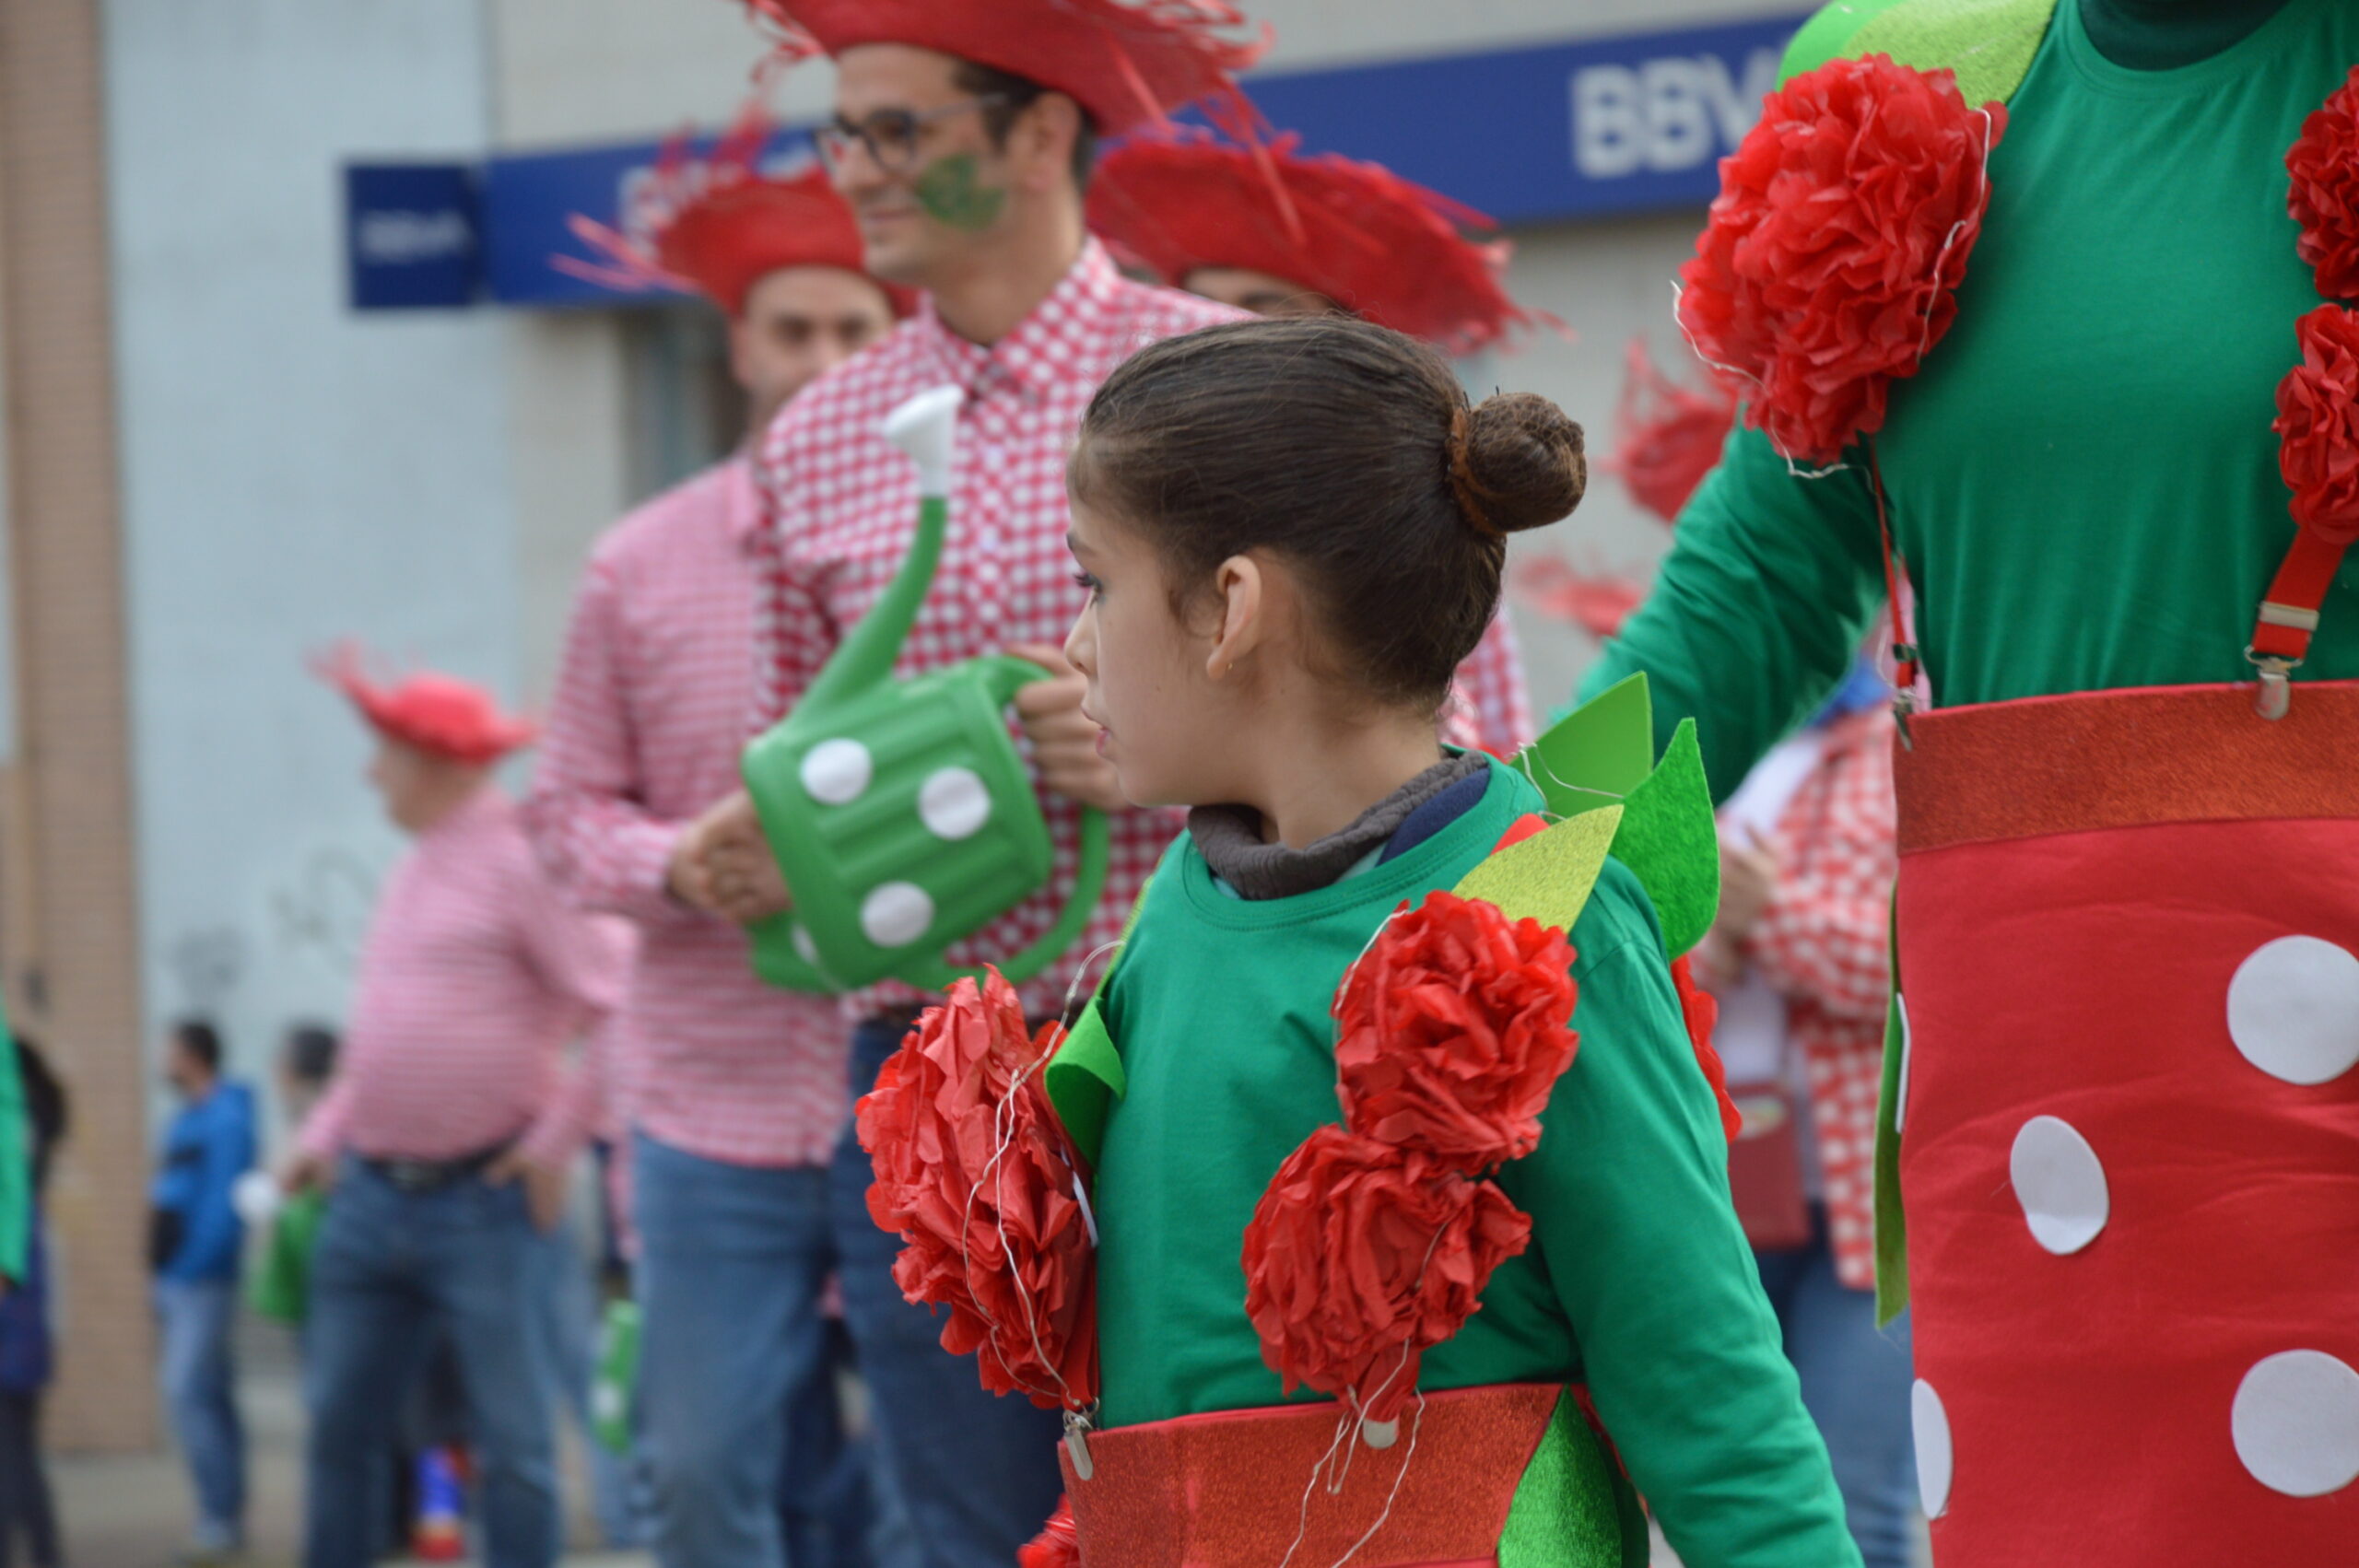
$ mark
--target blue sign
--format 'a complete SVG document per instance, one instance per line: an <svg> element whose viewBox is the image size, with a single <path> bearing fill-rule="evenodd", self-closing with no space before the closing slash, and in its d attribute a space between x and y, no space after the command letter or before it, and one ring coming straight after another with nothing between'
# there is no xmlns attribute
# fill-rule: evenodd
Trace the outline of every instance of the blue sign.
<svg viewBox="0 0 2359 1568"><path fill-rule="evenodd" d="M1349 67L1254 75L1246 86L1273 128L1300 134L1306 151L1332 151L1377 161L1511 226L1703 206L1717 191L1717 164L1754 124L1786 45L1805 17L1800 13L1764 20ZM485 174L488 277L493 298L534 306L613 302L616 292L554 269L552 254L591 258L568 224L580 212L628 230L659 155L654 144L491 158ZM811 157L808 129L780 132L771 156L790 166Z"/></svg>
<svg viewBox="0 0 2359 1568"><path fill-rule="evenodd" d="M487 272L492 297L500 302L546 306L606 304L629 296L593 281L557 270L552 259L560 255L593 263L603 260L570 227L574 214L587 215L626 234L643 233L651 221L661 145L650 143L584 150L494 158L485 169ZM757 163L765 174L790 178L808 167L816 155L808 128L787 128L775 133ZM692 157L709 153L711 137L690 144Z"/></svg>
<svg viewBox="0 0 2359 1568"><path fill-rule="evenodd" d="M1754 125L1786 47L1804 15L1767 20L1355 67L1254 76L1246 86L1272 125L1301 134L1306 150L1371 159L1510 226L1619 216L1707 205L1717 191L1717 164Z"/></svg>
<svg viewBox="0 0 2359 1568"><path fill-rule="evenodd" d="M346 165L344 170L347 267L351 307L360 310L462 307L475 302L481 289L482 271L475 170L464 163Z"/></svg>

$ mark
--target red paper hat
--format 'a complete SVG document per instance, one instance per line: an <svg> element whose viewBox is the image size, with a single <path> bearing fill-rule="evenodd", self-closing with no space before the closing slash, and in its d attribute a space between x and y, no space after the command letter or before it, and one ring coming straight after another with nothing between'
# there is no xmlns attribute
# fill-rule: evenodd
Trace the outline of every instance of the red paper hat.
<svg viewBox="0 0 2359 1568"><path fill-rule="evenodd" d="M578 213L570 220L571 230L602 258L594 263L561 255L551 258L557 270L605 286L628 289L678 288L703 294L733 316L741 314L752 285L771 272L792 266L828 266L865 276L863 246L851 210L816 164L792 179L764 176L758 163L773 125L757 109L749 109L702 158L694 155L687 135L666 143L647 189L626 216L628 234ZM878 281L897 316L907 317L916 306L914 292Z"/></svg>
<svg viewBox="0 0 2359 1568"><path fill-rule="evenodd" d="M1256 62L1268 47L1268 35L1239 40L1219 30L1243 26L1243 16L1224 0L745 0L750 9L778 31L782 57L792 60L879 42L921 47L1013 75L1073 98L1089 115L1098 135L1111 136L1147 123L1163 123L1169 111L1202 99L1224 99L1241 111L1243 100L1230 76Z"/></svg>
<svg viewBox="0 0 2359 1568"><path fill-rule="evenodd" d="M1626 351L1625 384L1615 423L1615 441L1605 469L1619 475L1635 501L1665 522L1673 522L1693 493L1718 462L1737 413L1738 396L1716 379L1697 388L1676 382L1653 365L1643 337L1633 337Z"/></svg>
<svg viewBox="0 0 2359 1568"><path fill-rule="evenodd" d="M314 664L321 676L341 690L379 733L445 759L475 766L487 764L532 743L537 731L529 721L502 715L490 694L475 685L433 672L420 672L387 687L369 679L358 648L345 643Z"/></svg>
<svg viewBox="0 0 2359 1568"><path fill-rule="evenodd" d="M1533 318L1512 301L1502 282L1507 244L1469 240L1463 228L1494 229L1489 218L1377 165L1332 155L1298 157L1291 135L1263 149L1206 140L1130 144L1109 153L1091 180L1088 214L1091 228L1173 286L1201 267L1248 268L1300 283L1365 319L1463 354L1486 346Z"/></svg>

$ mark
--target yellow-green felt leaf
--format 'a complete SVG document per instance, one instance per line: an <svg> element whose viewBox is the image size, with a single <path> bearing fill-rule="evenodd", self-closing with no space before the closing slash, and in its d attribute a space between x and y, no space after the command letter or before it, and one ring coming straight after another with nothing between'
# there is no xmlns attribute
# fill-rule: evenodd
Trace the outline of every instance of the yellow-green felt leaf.
<svg viewBox="0 0 2359 1568"><path fill-rule="evenodd" d="M1044 1070L1044 1086L1059 1118L1081 1156L1094 1168L1097 1164L1111 1102L1126 1093L1126 1077L1120 1056L1095 1000L1085 1010Z"/></svg>
<svg viewBox="0 0 2359 1568"><path fill-rule="evenodd" d="M1490 902L1513 919L1532 919L1569 932L1588 901L1624 813L1620 805L1611 805L1557 823L1534 837L1487 858L1465 876L1453 891L1461 897Z"/></svg>

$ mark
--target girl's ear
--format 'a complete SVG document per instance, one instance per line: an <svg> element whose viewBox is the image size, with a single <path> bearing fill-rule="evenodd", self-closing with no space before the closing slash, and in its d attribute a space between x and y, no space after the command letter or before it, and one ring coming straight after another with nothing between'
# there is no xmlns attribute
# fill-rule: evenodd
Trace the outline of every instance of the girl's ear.
<svg viewBox="0 0 2359 1568"><path fill-rule="evenodd" d="M1224 680L1264 641L1268 632L1266 580L1261 563L1249 554L1227 558L1216 568L1214 586L1223 607L1221 622L1204 664L1207 677L1216 682Z"/></svg>

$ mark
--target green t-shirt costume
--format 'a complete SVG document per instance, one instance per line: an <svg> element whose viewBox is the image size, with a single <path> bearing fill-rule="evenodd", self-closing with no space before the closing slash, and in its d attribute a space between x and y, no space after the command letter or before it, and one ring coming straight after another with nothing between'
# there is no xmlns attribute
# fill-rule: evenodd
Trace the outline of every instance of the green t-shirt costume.
<svg viewBox="0 0 2359 1568"><path fill-rule="evenodd" d="M2294 536L2271 425L2275 385L2298 358L2294 322L2320 302L2286 211L2285 149L2359 56L2359 7L2333 0L2295 0L2226 51L2174 70L2133 71L2099 54L2072 0L2063 0L2009 107L2008 131L1990 157L1991 203L1957 298L1956 322L1915 378L1895 381L1877 449L1898 544L1919 595L1917 632L1939 707L2092 689L2250 681L2243 649L2263 591ZM1806 718L1840 679L1884 591L1874 516L1861 472L1795 478L1758 431L1740 429L1684 513L1655 591L1582 684L1592 692L1642 669L1653 679L1659 732L1696 715L1716 794L1732 790L1755 760ZM2359 676L2359 554L2330 591L2301 681Z"/></svg>
<svg viewBox="0 0 2359 1568"><path fill-rule="evenodd" d="M1533 1246L1498 1269L1467 1326L1425 1357L1420 1387L1429 1391L1510 1382L1585 1382L1636 1483L1692 1568L1819 1567L1856 1561L1817 1434L1808 1422L1727 1192L1724 1130L1685 1030L1655 910L1630 871L1609 860L1574 930L1579 1052L1552 1095L1537 1151L1502 1169L1498 1183L1533 1220ZM1543 806L1529 782L1496 764L1483 802L1431 839L1367 872L1299 896L1245 903L1222 892L1188 837L1176 845L1150 886L1121 958L1100 1000L1128 1086L1106 1119L1096 1180L1104 1427L1281 1404L1281 1386L1243 1309L1242 1233L1270 1176L1312 1129L1338 1119L1331 1004L1344 971L1396 905L1458 883L1519 818Z"/></svg>
<svg viewBox="0 0 2359 1568"><path fill-rule="evenodd" d="M31 1221L32 1201L29 1113L17 1056L5 1012L0 1011L0 1276L12 1282L24 1281Z"/></svg>

